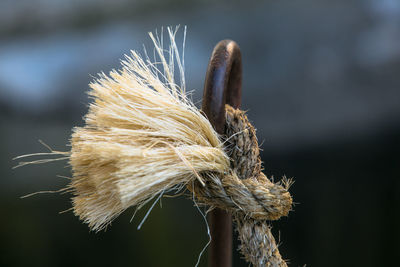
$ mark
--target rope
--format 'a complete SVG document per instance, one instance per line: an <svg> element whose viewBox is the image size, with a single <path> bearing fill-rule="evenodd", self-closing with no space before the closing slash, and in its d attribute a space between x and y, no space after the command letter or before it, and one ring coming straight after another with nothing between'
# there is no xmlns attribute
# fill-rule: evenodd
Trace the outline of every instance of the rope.
<svg viewBox="0 0 400 267"><path fill-rule="evenodd" d="M187 187L195 194L197 199L201 204L226 210L232 213L241 242L240 250L244 257L255 266L288 266L280 254L277 245L267 221L276 220L283 216L287 216L292 207L292 199L288 191L289 182L273 183L261 172L261 160L259 154L259 149L254 128L248 120L244 112L226 105L226 127L225 134L226 138L225 145L231 160L231 170L221 175L209 172L202 173L205 186L196 181Z"/></svg>
<svg viewBox="0 0 400 267"><path fill-rule="evenodd" d="M89 106L89 110L85 118L85 126L74 128L71 140L71 152L51 151L47 153L29 154L17 158L48 155L60 156L60 158L42 159L26 162L21 162L18 166L62 160L68 158L74 175L66 189L61 189L73 193L72 201L74 213L93 230L98 231L104 229L118 216L129 207L135 206L139 209L156 196L161 197L164 192L181 189L183 185L188 185L200 204L229 211L232 215L241 241L240 249L245 258L255 266L286 266L279 253L277 245L272 235L268 222L287 215L292 205L292 199L288 192L289 182L273 183L263 174L255 130L243 111L226 106L225 140L222 140L204 114L186 97L183 68L175 41L176 30L168 29L170 44L169 49L163 49L163 41L149 33L158 55L157 62L162 62L162 67L158 68L159 63L151 63L147 56L143 58L135 51L125 58L122 69L112 71L109 75L101 74L91 85L90 96L94 99ZM174 63L176 58L182 81L180 86L175 86ZM235 82L240 83L240 64L235 70L231 70L231 75L237 74Z"/></svg>

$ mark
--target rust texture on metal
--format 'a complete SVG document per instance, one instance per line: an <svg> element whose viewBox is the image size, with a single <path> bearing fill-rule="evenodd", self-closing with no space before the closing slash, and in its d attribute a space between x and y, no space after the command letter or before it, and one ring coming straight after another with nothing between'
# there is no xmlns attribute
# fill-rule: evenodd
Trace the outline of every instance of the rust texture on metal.
<svg viewBox="0 0 400 267"><path fill-rule="evenodd" d="M225 128L225 104L228 104L235 108L239 108L241 104L242 70L241 52L238 45L233 40L223 40L216 45L211 56L207 70L203 95L202 110L216 130L220 134L224 134ZM209 267L230 267L232 264L232 222L231 215L225 211L218 209L214 209L209 215L209 221L211 237L212 238L209 250Z"/></svg>

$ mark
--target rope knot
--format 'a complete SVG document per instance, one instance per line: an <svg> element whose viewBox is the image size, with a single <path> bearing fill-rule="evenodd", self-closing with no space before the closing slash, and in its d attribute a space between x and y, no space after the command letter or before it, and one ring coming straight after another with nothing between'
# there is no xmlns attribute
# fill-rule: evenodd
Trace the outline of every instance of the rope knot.
<svg viewBox="0 0 400 267"><path fill-rule="evenodd" d="M248 120L245 112L226 105L225 147L231 160L231 166L230 170L222 175L217 173L206 173L202 174L207 185L203 187L200 183L196 182L190 188L201 203L226 210L232 213L258 220L276 220L283 216L286 216L291 209L292 203L292 199L288 191L289 183L285 182L276 184L272 182L262 173L261 160L259 153L259 148L254 127Z"/></svg>

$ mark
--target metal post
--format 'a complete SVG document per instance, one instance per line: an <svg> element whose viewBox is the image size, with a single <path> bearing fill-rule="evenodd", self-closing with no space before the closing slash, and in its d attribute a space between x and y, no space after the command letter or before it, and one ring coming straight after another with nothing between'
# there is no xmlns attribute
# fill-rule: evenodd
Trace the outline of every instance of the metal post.
<svg viewBox="0 0 400 267"><path fill-rule="evenodd" d="M216 45L213 51L207 70L203 95L202 109L211 123L219 134L224 134L225 130L225 104L228 104L235 108L239 108L241 103L242 71L241 53L238 46L234 41L228 40L223 40ZM209 267L231 267L232 263L232 222L231 215L225 211L218 209L214 209L209 215L209 221L211 237L212 238L209 250Z"/></svg>

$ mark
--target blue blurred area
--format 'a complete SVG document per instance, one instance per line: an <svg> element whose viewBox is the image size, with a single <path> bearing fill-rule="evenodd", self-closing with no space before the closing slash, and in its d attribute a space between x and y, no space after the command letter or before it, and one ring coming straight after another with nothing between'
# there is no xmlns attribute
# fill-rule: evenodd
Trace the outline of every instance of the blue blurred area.
<svg viewBox="0 0 400 267"><path fill-rule="evenodd" d="M146 33L167 25L188 25L185 55L187 89L194 90L193 101L200 102L207 63L214 45L222 39L233 39L240 45L243 58L243 107L258 130L258 138L262 143L265 170L268 175L294 177L296 182L292 189L295 201L299 203L289 217L273 224L275 233L281 236L281 253L290 260L292 266L355 266L385 266L394 264L396 252L400 251L398 226L400 199L399 174L400 97L400 1L396 0L326 0L234 1L204 1L154 0L141 2L124 0L98 1L2 0L0 4L0 170L0 210L3 215L0 225L0 266L123 266L194 266L201 249L207 242L206 225L190 199L164 199L162 208L155 207L141 231L135 230L145 211L139 214L129 223L133 211L128 211L118 219L106 233L92 233L70 212L58 216L58 211L70 208L69 195L49 194L20 200L19 196L41 190L62 188L67 182L55 175L70 176L70 171L62 163L11 170L14 156L46 150L37 142L39 138L56 150L66 150L72 127L83 124L81 117L86 113L88 83L98 74L119 67L119 60L131 50L143 51L143 43L148 50L152 45ZM234 266L248 266L235 251ZM206 254L201 261L201 266L207 266Z"/></svg>

